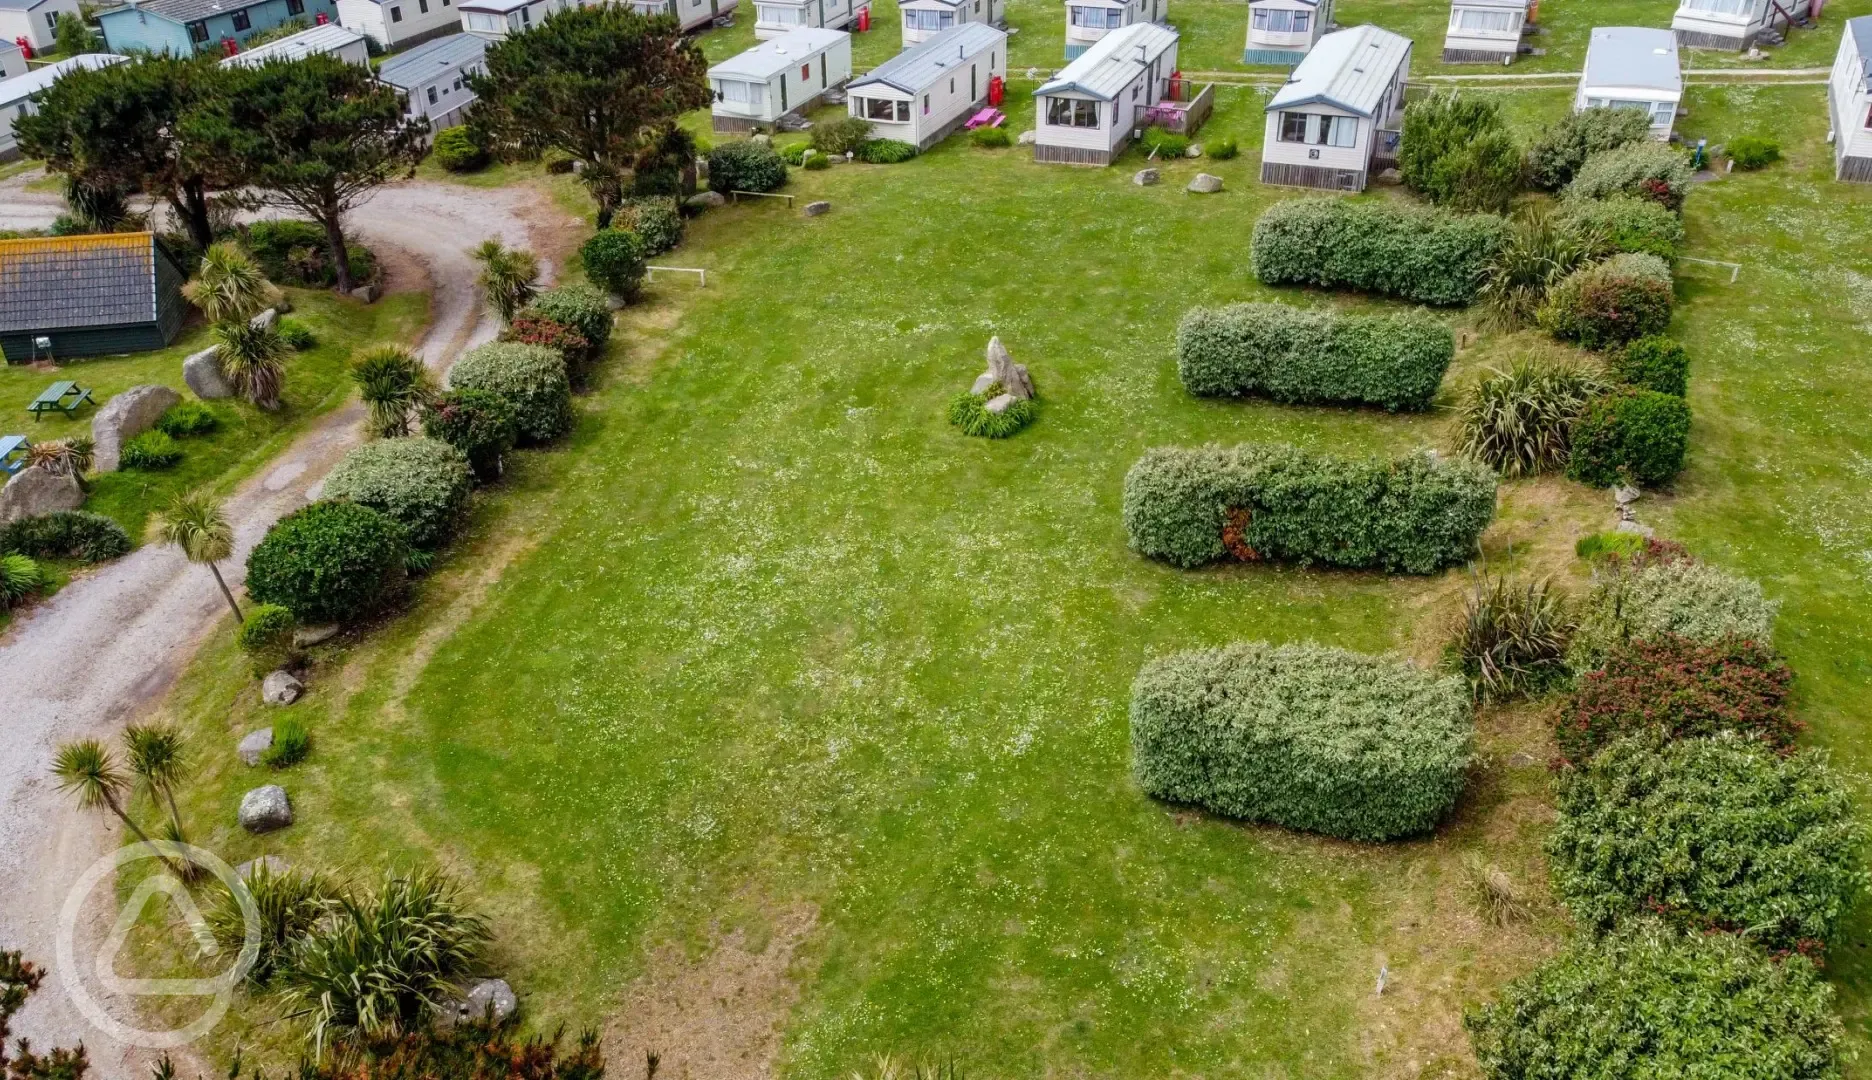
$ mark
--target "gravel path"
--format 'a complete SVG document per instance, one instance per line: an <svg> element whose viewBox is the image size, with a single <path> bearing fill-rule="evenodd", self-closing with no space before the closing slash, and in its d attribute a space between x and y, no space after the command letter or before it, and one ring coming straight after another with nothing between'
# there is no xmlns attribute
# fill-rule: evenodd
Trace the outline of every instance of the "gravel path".
<svg viewBox="0 0 1872 1080"><path fill-rule="evenodd" d="M78 580L19 619L0 642L0 884L0 948L19 950L53 976L16 1021L14 1033L42 1047L83 1041L102 1080L147 1077L148 1051L119 1042L84 1019L65 991L55 961L56 921L72 882L117 843L118 829L103 813L78 812L47 778L56 745L83 735L109 739L159 701L205 635L227 612L208 572L190 566L172 549L149 545ZM498 324L483 312L469 248L490 235L510 244L530 244L527 216L539 197L526 189L487 190L408 182L383 189L352 215L352 229L383 252L392 275L426 276L434 289L431 324L420 345L428 365L441 372L462 349L494 337ZM225 506L236 527L236 553L222 571L237 588L248 552L274 520L306 502L340 455L360 441L362 408L354 402L317 420L274 462L238 489ZM44 226L61 207L9 182L0 185L0 222L12 227ZM116 913L100 909L85 919L78 954L88 965L85 936L101 941ZM232 753L231 747L196 747L197 754Z"/></svg>

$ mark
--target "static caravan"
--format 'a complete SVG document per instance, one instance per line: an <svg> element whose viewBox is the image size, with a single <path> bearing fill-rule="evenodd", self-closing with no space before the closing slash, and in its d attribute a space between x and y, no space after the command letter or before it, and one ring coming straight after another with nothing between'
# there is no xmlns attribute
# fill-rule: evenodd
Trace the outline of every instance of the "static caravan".
<svg viewBox="0 0 1872 1080"><path fill-rule="evenodd" d="M999 76L1005 80L1007 33L987 24L978 22L955 26L891 58L847 87L849 114L870 121L873 136L910 143L922 151L942 140L986 104L990 80Z"/></svg>
<svg viewBox="0 0 1872 1080"><path fill-rule="evenodd" d="M1638 109L1649 113L1653 138L1668 142L1684 91L1677 39L1671 31L1638 27L1602 27L1592 29L1585 68L1576 96L1574 112L1600 107Z"/></svg>
<svg viewBox="0 0 1872 1080"><path fill-rule="evenodd" d="M1523 30L1527 22L1527 0L1453 0L1442 56L1444 63L1510 63L1519 51Z"/></svg>
<svg viewBox="0 0 1872 1080"><path fill-rule="evenodd" d="M1368 24L1325 35L1267 104L1261 180L1265 184L1348 191L1364 191L1371 172L1395 164L1412 49L1412 40Z"/></svg>
<svg viewBox="0 0 1872 1080"><path fill-rule="evenodd" d="M1872 15L1848 19L1829 85L1832 139L1836 160L1836 179L1872 183Z"/></svg>
<svg viewBox="0 0 1872 1080"><path fill-rule="evenodd" d="M1671 28L1684 47L1742 51L1755 44L1758 38L1771 37L1777 45L1780 41L1780 29L1806 22L1813 6L1809 0L1682 0L1672 20Z"/></svg>
<svg viewBox="0 0 1872 1080"><path fill-rule="evenodd" d="M569 0L458 0L457 5L460 15L460 24L463 30L493 38L501 38L530 29L540 23L549 15L578 5Z"/></svg>
<svg viewBox="0 0 1872 1080"><path fill-rule="evenodd" d="M707 74L715 98L710 110L715 132L748 132L775 127L784 116L804 111L831 89L844 85L851 77L851 42L849 33L821 28L805 28L771 39L711 67Z"/></svg>
<svg viewBox="0 0 1872 1080"><path fill-rule="evenodd" d="M17 159L20 155L12 127L16 120L37 111L31 99L67 73L78 68L100 68L126 61L127 57L105 53L77 55L0 82L0 162Z"/></svg>
<svg viewBox="0 0 1872 1080"><path fill-rule="evenodd" d="M1167 0L1067 0L1064 55L1068 61L1076 59L1112 31L1138 24L1164 23L1167 17Z"/></svg>
<svg viewBox="0 0 1872 1080"><path fill-rule="evenodd" d="M1328 30L1333 20L1334 0L1249 0L1249 22L1242 63L1296 66Z"/></svg>
<svg viewBox="0 0 1872 1080"><path fill-rule="evenodd" d="M1004 0L901 0L899 6L903 16L902 45L907 49L955 26L971 23L978 23L1005 29Z"/></svg>
<svg viewBox="0 0 1872 1080"><path fill-rule="evenodd" d="M853 0L756 0L755 38L764 41L805 28L818 28L830 30L842 30L851 27L855 17Z"/></svg>
<svg viewBox="0 0 1872 1080"><path fill-rule="evenodd" d="M383 49L398 49L437 37L461 32L460 18L452 0L336 0L339 24L367 35Z"/></svg>
<svg viewBox="0 0 1872 1080"><path fill-rule="evenodd" d="M28 70L28 64L20 47L10 41L0 41L0 79L6 79L26 74Z"/></svg>
<svg viewBox="0 0 1872 1080"><path fill-rule="evenodd" d="M1052 79L1035 91L1036 122L1035 161L1108 166L1122 151L1150 107L1170 96L1172 75L1177 71L1178 34L1176 29L1142 21L1112 31L1071 62Z"/></svg>
<svg viewBox="0 0 1872 1080"><path fill-rule="evenodd" d="M10 43L23 39L37 53L52 51L56 45L56 22L60 14L70 14L83 19L78 0L0 0L0 39Z"/></svg>
<svg viewBox="0 0 1872 1080"><path fill-rule="evenodd" d="M328 54L361 67L370 68L370 58L366 36L336 24L328 23L314 26L289 36L271 41L221 60L223 66L258 67L270 61L293 61L320 54Z"/></svg>
<svg viewBox="0 0 1872 1080"><path fill-rule="evenodd" d="M476 99L467 82L468 76L482 73L488 38L473 34L458 33L431 41L385 60L376 71L379 80L399 90L403 94L410 118L426 118L431 124L430 138L436 131L463 123L466 108Z"/></svg>
<svg viewBox="0 0 1872 1080"><path fill-rule="evenodd" d="M677 18L686 33L708 27L718 17L731 13L737 5L737 0L625 0L632 11L645 15L670 15Z"/></svg>

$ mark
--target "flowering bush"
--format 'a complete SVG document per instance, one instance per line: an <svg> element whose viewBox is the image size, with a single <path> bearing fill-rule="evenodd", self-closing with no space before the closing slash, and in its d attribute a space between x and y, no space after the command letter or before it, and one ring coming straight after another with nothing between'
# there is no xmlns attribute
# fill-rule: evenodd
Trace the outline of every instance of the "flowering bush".
<svg viewBox="0 0 1872 1080"><path fill-rule="evenodd" d="M1624 642L1611 649L1602 668L1581 675L1574 694L1556 722L1556 741L1565 759L1581 762L1609 743L1628 734L1648 732L1673 740L1735 731L1778 748L1790 745L1800 725L1788 715L1787 699L1792 673L1772 647L1736 637L1705 645L1670 633L1658 637Z"/></svg>

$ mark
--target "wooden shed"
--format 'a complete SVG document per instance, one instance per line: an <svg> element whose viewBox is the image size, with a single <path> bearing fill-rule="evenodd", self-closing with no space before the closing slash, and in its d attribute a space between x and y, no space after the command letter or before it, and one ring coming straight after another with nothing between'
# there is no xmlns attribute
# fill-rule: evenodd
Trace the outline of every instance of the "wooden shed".
<svg viewBox="0 0 1872 1080"><path fill-rule="evenodd" d="M25 362L35 357L63 359L156 350L173 343L183 324L187 312L180 290L184 277L151 232L0 240L0 347L9 362Z"/></svg>

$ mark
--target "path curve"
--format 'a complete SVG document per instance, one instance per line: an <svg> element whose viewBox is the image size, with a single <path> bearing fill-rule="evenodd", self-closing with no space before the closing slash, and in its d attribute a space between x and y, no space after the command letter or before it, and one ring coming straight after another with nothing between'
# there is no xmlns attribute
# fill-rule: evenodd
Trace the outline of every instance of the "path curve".
<svg viewBox="0 0 1872 1080"><path fill-rule="evenodd" d="M70 884L117 843L117 828L103 813L78 813L47 779L56 745L78 737L111 738L157 703L206 635L227 612L211 577L169 548L147 545L73 583L17 619L0 643L0 893L0 949L18 950L52 974L14 1023L14 1033L42 1048L83 1040L100 1080L147 1080L150 1052L117 1041L85 1019L66 992L54 961L57 918ZM391 257L419 262L434 289L430 324L420 342L422 357L439 373L464 349L494 337L499 325L483 310L469 249L488 236L531 247L527 213L540 197L526 188L483 190L432 183L406 182L381 189L351 215L351 229ZM355 401L314 421L278 458L240 487L225 503L236 532L235 555L224 566L230 585L239 586L247 553L276 519L302 504L344 452L361 441L362 408ZM12 227L45 226L61 206L0 186L0 221ZM89 911L79 938L99 937L116 912Z"/></svg>

